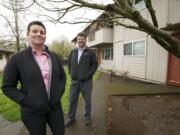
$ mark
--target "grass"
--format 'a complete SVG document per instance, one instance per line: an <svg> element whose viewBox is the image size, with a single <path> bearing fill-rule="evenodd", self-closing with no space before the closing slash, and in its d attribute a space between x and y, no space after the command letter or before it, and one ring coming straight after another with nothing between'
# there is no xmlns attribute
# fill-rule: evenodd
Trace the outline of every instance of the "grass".
<svg viewBox="0 0 180 135"><path fill-rule="evenodd" d="M70 81L70 77L68 73L67 72L68 72L67 67L64 68L66 72L66 79L67 79L66 82L66 87L65 92L62 98L62 104L64 113L66 116L68 112L69 102L69 93ZM97 71L93 77L93 80L96 80L100 74L101 73Z"/></svg>
<svg viewBox="0 0 180 135"><path fill-rule="evenodd" d="M179 93L179 87L172 86L168 86L159 84L155 84L146 82L143 82L135 80L126 80L119 79L119 82L118 80L112 81L112 82L109 86L108 90L110 91L111 95L145 95L158 94L175 93Z"/></svg>
<svg viewBox="0 0 180 135"><path fill-rule="evenodd" d="M1 89L0 91L0 115L7 119L8 120L14 122L20 120L20 110L19 105L14 102L5 96L3 94ZM68 73L67 67L65 65L64 69L65 69L67 81L66 82L66 87L65 92L61 100L62 101L62 105L65 116L66 115L68 111L69 99L68 99L70 83L70 77ZM99 72L96 72L96 73L93 78L93 80L97 79L98 75L99 77ZM0 73L0 86L1 88L2 77L2 73Z"/></svg>
<svg viewBox="0 0 180 135"><path fill-rule="evenodd" d="M19 120L20 118L19 106L14 102L13 103L10 99L3 95L2 91L0 91L0 114L4 117L8 119L8 120L15 121ZM2 82L2 73L0 73L0 82Z"/></svg>

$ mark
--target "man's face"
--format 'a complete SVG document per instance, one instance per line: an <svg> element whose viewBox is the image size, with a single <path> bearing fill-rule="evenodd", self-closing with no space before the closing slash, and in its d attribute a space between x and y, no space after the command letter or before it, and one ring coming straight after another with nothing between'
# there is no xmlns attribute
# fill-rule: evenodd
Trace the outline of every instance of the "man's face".
<svg viewBox="0 0 180 135"><path fill-rule="evenodd" d="M77 41L78 47L83 48L85 47L86 43L86 38L82 36L78 36L77 39Z"/></svg>
<svg viewBox="0 0 180 135"><path fill-rule="evenodd" d="M40 46L44 45L44 44L46 37L46 32L44 28L42 26L38 25L32 25L30 28L30 30L27 34L29 40L32 45L36 46Z"/></svg>

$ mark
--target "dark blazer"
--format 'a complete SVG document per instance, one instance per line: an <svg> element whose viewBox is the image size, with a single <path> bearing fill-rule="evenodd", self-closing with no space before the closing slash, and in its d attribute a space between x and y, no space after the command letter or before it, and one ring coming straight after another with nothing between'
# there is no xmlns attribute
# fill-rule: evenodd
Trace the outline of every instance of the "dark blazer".
<svg viewBox="0 0 180 135"><path fill-rule="evenodd" d="M41 73L40 69L33 56L31 46L23 51L18 53L11 57L4 70L4 73L2 87L3 93L8 97L17 103L21 106L21 111L23 112L34 113L44 113L50 110L59 106L59 104L61 108L61 104L60 99L64 92L65 88L66 79L64 70L57 56L46 48L45 50L49 55L51 59L52 63L52 76L50 92L50 100L48 100L48 96L46 91L44 82ZM20 88L17 87L18 83L18 81L20 82L21 86Z"/></svg>
<svg viewBox="0 0 180 135"><path fill-rule="evenodd" d="M92 79L92 77L96 71L98 66L98 64L95 52L87 47L86 47L83 52L80 58L79 63L78 62L78 48L76 48L72 50L68 59L68 69L71 76L71 79L76 80L78 80L83 81Z"/></svg>

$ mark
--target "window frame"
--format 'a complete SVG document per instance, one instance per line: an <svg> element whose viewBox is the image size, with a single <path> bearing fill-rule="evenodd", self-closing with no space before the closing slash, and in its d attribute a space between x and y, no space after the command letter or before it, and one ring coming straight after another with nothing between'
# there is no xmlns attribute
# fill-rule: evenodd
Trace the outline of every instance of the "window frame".
<svg viewBox="0 0 180 135"><path fill-rule="evenodd" d="M103 54L102 59L105 60L113 60L113 47L109 47L107 48L103 48L103 51L102 56ZM105 50L109 50L110 52L110 58L109 59L105 59Z"/></svg>
<svg viewBox="0 0 180 135"><path fill-rule="evenodd" d="M128 42L124 42L123 46L123 56L146 56L146 40L144 39L139 39L141 40L136 40ZM136 44L133 44L137 42L144 42L144 49L143 54L135 55L134 52L134 45ZM127 44L131 44L132 48L131 46L131 54L129 55L125 55L125 49L124 51L125 47L124 46Z"/></svg>
<svg viewBox="0 0 180 135"><path fill-rule="evenodd" d="M141 0L137 2L137 0L133 0L133 7L137 9L139 11L145 9L146 7L144 0ZM140 6L139 8L140 3L141 5L143 2L143 6L142 7Z"/></svg>

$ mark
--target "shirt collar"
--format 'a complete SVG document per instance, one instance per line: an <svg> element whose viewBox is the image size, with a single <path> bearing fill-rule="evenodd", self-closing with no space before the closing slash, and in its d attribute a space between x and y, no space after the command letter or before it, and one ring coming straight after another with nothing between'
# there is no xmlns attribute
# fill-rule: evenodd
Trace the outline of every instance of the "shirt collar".
<svg viewBox="0 0 180 135"><path fill-rule="evenodd" d="M45 46L43 46L43 50L42 50L41 54L38 54L35 49L34 50L31 46L32 50L32 53L35 55L47 55L48 56L47 52L45 50Z"/></svg>
<svg viewBox="0 0 180 135"><path fill-rule="evenodd" d="M78 47L78 50L83 50L81 51L85 50L86 46L83 48Z"/></svg>

